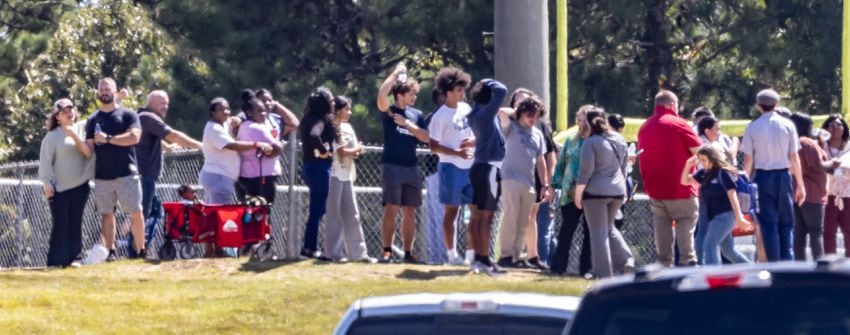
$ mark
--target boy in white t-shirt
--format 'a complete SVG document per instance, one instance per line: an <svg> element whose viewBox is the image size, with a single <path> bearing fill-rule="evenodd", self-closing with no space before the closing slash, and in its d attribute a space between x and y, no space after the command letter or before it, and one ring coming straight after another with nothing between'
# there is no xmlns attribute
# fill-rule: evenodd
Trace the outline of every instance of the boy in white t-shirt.
<svg viewBox="0 0 850 335"><path fill-rule="evenodd" d="M331 172L331 178L326 209L326 218L324 249L324 256L333 261L344 261L348 260L375 263L378 261L368 255L364 236L359 218L359 212L353 188L353 183L356 178L356 168L353 161L362 154L363 148L358 142L356 134L348 121L351 114L351 101L345 96L334 97L335 121L339 125L340 133L339 142L333 143L333 160Z"/></svg>
<svg viewBox="0 0 850 335"><path fill-rule="evenodd" d="M443 230L447 253L448 263L452 265L461 265L470 263L474 255L471 243L467 244L467 260L457 253L455 243L455 225L460 207L472 203L472 187L469 176L469 172L473 162L472 158L474 147L474 136L466 118L472 108L465 102L465 91L470 84L471 78L468 74L457 68L448 67L440 70L435 79L435 87L446 96L445 104L438 109L432 116L428 126L430 141L429 145L432 152L437 153L439 157L438 173L439 183L439 199L445 210L443 221ZM468 237L468 243L472 240Z"/></svg>

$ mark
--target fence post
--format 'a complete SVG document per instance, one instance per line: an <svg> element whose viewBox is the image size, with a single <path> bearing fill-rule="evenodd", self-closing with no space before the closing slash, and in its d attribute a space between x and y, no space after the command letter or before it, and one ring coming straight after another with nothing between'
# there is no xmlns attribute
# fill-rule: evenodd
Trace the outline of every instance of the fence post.
<svg viewBox="0 0 850 335"><path fill-rule="evenodd" d="M24 168L20 166L17 169L18 173L17 197L16 204L16 233L18 254L17 261L17 268L23 268L25 247L23 233L23 183Z"/></svg>
<svg viewBox="0 0 850 335"><path fill-rule="evenodd" d="M293 259L297 258L299 253L298 246L298 233L296 228L296 194L295 190L296 170L296 150L297 146L296 131L290 132L288 142L289 173L288 204L287 222L284 227L286 236L285 259Z"/></svg>

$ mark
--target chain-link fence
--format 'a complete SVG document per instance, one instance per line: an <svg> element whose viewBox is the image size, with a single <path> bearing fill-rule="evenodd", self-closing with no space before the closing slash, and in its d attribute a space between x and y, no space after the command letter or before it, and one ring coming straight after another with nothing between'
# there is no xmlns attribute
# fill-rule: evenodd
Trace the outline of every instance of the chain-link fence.
<svg viewBox="0 0 850 335"><path fill-rule="evenodd" d="M48 205L42 194L41 184L37 179L38 162L25 162L0 166L0 252L0 267L44 267L46 263L51 222ZM274 241L272 250L283 258L295 258L302 247L305 221L308 215L309 195L300 173L301 157L300 148L287 147L287 151L280 158L284 171L280 177L270 219ZM357 177L355 191L360 211L360 217L370 255L378 255L381 250L381 225L383 213L380 166L381 147L368 145L365 152L357 161ZM637 266L654 261L655 252L651 222L647 198L639 194L634 201L626 203L624 207L625 226L623 233L634 254ZM163 174L157 186L157 193L162 202L177 201L178 197L176 190L181 184L197 185L198 175L203 163L203 154L199 151L182 151L165 154ZM417 233L413 252L425 260L438 260L443 257L442 240L442 210L434 197L428 197L427 188L423 188L425 203L416 211ZM83 225L83 249L84 253L96 243L100 243L100 221L90 198L86 206ZM117 248L120 256L125 256L130 252L129 217L120 211L116 213L117 231ZM469 210L462 210L457 223L458 250L464 250ZM423 172L435 171L437 161L425 148L417 150ZM162 243L161 222L149 248L151 256L157 257L156 251ZM497 253L498 223L491 237L491 250ZM560 211L553 210L555 237L560 226ZM576 257L571 257L570 272L576 272ZM395 243L399 247L401 240L397 229ZM575 238L580 238L583 233L580 227ZM577 248L573 248L572 253L577 253ZM320 231L320 244L323 235Z"/></svg>

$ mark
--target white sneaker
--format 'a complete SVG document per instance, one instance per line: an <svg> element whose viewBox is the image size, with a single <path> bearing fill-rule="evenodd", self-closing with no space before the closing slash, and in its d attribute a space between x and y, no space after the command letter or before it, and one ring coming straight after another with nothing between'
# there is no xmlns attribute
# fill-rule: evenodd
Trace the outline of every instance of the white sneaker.
<svg viewBox="0 0 850 335"><path fill-rule="evenodd" d="M470 266L470 271L476 274L478 274L484 272L488 272L489 267L486 265L478 261L474 261Z"/></svg>
<svg viewBox="0 0 850 335"><path fill-rule="evenodd" d="M459 256L453 258L451 258L448 263L449 265L458 266L468 265L463 257Z"/></svg>

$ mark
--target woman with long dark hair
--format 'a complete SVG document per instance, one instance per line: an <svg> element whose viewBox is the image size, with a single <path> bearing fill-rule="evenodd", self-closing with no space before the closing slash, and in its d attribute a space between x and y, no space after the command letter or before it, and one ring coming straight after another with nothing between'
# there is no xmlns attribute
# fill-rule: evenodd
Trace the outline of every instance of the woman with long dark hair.
<svg viewBox="0 0 850 335"><path fill-rule="evenodd" d="M328 88L321 86L313 91L308 98L299 127L300 136L302 140L302 152L303 156L302 177L309 189L310 195L309 215L306 223L304 245L299 255L308 258L317 258L321 255L317 252L318 246L318 234L320 221L325 212L330 183L331 167L333 161L332 144L339 141L339 129L334 120L334 97Z"/></svg>
<svg viewBox="0 0 850 335"><path fill-rule="evenodd" d="M789 117L795 126L800 143L799 154L804 183L794 187L804 187L806 191L806 196L803 203L794 203L794 237L793 244L795 260L803 261L807 259L806 247L808 237L808 244L813 260L821 258L824 253L823 238L825 207L828 196L828 176L838 164L837 160L827 160L826 155L816 139L812 138L813 132L813 121L807 113L797 112Z"/></svg>
<svg viewBox="0 0 850 335"><path fill-rule="evenodd" d="M837 252L837 244L836 240L837 232L840 229L844 237L844 253L846 257L850 257L850 170L842 166L838 168L842 173L836 173L830 178L828 199L825 210L823 240L824 238L824 254L833 254ZM830 133L830 138L823 145L827 159L843 161L850 152L850 130L847 123L840 114L832 114L822 123L822 128Z"/></svg>
<svg viewBox="0 0 850 335"><path fill-rule="evenodd" d="M740 206L735 187L738 176L737 170L726 161L725 154L718 148L713 145L705 145L698 150L697 155L687 160L680 178L680 184L687 186L693 185L699 187L700 197L706 207L705 212L707 218L704 222L705 226L700 229L705 231L702 243L701 254L696 256L706 265L721 265L720 252L720 246L723 241L730 236L735 225L746 223ZM698 162L703 168L692 175L691 172ZM734 259L747 259L742 255L738 254ZM739 253L733 249L732 252Z"/></svg>
<svg viewBox="0 0 850 335"><path fill-rule="evenodd" d="M346 96L335 96L334 101L335 117L334 121L340 130L340 139L333 143L333 159L332 172L327 203L327 212L324 244L325 256L334 261L350 260L371 263L376 263L377 259L369 257L360 220L359 210L353 188L353 184L356 179L356 167L354 161L362 154L364 147L359 144L354 128L348 123L351 113L352 102Z"/></svg>
<svg viewBox="0 0 850 335"><path fill-rule="evenodd" d="M47 266L65 267L70 266L77 267L81 264L82 232L82 216L90 193L89 180L93 177L94 169L91 149L84 143L84 127L75 124L77 114L73 103L70 99L64 98L54 103L52 112L46 122L47 132L41 144L40 154L39 177L43 184L44 194L48 200L53 224L50 236L49 249L47 257Z"/></svg>

